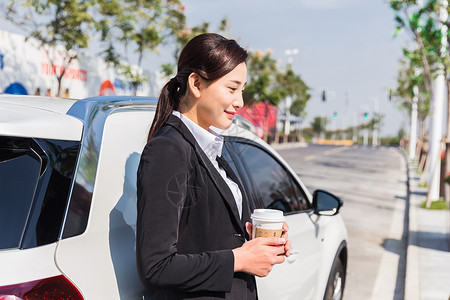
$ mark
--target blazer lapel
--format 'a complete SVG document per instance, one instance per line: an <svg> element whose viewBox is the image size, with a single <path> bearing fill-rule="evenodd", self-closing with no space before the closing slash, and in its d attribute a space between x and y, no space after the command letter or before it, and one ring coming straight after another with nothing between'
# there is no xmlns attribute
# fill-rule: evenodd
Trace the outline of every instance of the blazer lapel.
<svg viewBox="0 0 450 300"><path fill-rule="evenodd" d="M239 227L245 236L245 231L242 227L241 218L240 220L238 209L233 195L230 189L222 177L206 155L201 148L188 128L186 127L181 119L173 115L170 115L168 120L166 123L178 130L181 134L193 147L197 155L199 161L206 169L208 174L219 192L220 193L232 212L233 217L235 222L240 225Z"/></svg>
<svg viewBox="0 0 450 300"><path fill-rule="evenodd" d="M249 237L247 232L246 231L245 224L246 222L250 222L250 209L248 200L244 189L239 179L236 175L233 170L229 165L227 161L221 156L222 157L217 157L217 160L220 166L225 170L227 174L238 186L241 192L242 196L242 215L241 224L243 227L245 235L247 240L249 240Z"/></svg>

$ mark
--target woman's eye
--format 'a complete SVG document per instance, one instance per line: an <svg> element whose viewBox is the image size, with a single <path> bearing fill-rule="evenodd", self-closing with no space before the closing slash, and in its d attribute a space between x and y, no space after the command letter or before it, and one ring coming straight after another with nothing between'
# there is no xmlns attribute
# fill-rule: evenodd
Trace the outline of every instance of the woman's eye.
<svg viewBox="0 0 450 300"><path fill-rule="evenodd" d="M237 88L229 87L229 89L233 92L234 92L238 89Z"/></svg>

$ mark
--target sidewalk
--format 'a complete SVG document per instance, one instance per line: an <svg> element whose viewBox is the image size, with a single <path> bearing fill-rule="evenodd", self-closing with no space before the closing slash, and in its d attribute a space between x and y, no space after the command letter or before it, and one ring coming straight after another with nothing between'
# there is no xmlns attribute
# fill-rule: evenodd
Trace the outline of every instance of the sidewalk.
<svg viewBox="0 0 450 300"><path fill-rule="evenodd" d="M426 200L427 189L418 186L419 180L414 164L409 161L409 184L410 188L409 215L409 226L405 291L405 300L450 300L450 210L429 210L420 208L420 203Z"/></svg>

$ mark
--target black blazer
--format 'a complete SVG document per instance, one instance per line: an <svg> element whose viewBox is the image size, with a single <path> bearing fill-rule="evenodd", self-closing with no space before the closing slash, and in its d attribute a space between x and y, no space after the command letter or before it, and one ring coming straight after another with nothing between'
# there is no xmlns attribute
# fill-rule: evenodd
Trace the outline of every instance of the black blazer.
<svg viewBox="0 0 450 300"><path fill-rule="evenodd" d="M166 123L152 138L144 148L138 170L137 189L137 230L136 247L138 272L142 281L152 294L151 299L257 299L255 278L247 273L234 272L234 256L231 249L241 246L248 237L245 228L245 222L250 221L248 203L243 190L240 185L243 196L242 220L240 220L236 204L231 190L198 144L189 130L178 117L171 115ZM236 183L240 184L234 173L226 163L220 162L227 173Z"/></svg>

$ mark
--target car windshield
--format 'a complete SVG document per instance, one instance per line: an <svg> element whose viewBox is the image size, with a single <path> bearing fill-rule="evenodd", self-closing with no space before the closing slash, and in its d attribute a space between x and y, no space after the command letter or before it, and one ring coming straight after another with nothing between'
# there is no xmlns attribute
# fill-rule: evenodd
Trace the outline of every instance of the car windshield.
<svg viewBox="0 0 450 300"><path fill-rule="evenodd" d="M57 239L69 193L79 146L79 142L10 137L0 136L0 249L17 248L27 248L52 242Z"/></svg>

